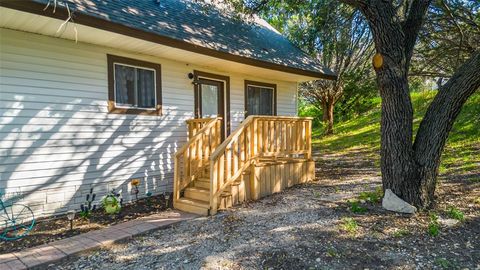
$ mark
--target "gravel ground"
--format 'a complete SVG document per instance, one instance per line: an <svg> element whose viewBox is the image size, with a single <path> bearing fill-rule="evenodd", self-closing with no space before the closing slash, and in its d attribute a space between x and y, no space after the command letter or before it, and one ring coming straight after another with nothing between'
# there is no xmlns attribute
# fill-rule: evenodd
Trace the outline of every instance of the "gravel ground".
<svg viewBox="0 0 480 270"><path fill-rule="evenodd" d="M478 179L480 172L476 172L460 177L442 176L442 183L438 191L438 206L433 210L440 216L441 230L437 237L430 236L427 232L429 213L423 213L412 216L399 215L382 210L378 203L360 202L367 211L362 214L352 213L348 200L356 197L363 191L372 191L381 184L379 170L364 152L360 152L341 156L323 154L317 165L318 181L292 188L259 201L236 207L212 217L199 218L139 237L50 266L53 269L265 269L480 269L480 202L476 201L480 194L480 183L468 179ZM454 224L446 215L446 205L454 205L465 213L466 221ZM345 228L346 218L353 220L357 225L355 231Z"/></svg>

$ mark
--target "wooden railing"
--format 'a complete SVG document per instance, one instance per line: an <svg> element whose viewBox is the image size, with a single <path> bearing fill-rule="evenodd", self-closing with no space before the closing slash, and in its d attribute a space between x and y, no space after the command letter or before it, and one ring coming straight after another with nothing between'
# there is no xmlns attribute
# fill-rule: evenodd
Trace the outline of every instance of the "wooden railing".
<svg viewBox="0 0 480 270"><path fill-rule="evenodd" d="M300 155L307 159L311 159L311 118L272 116L250 116L210 155L210 214L216 214L220 196L231 183L239 178L244 171L248 168L257 157L292 157Z"/></svg>
<svg viewBox="0 0 480 270"><path fill-rule="evenodd" d="M196 134L208 123L215 118L200 118L196 119L192 119L186 120L187 127L188 133L188 138L190 139Z"/></svg>
<svg viewBox="0 0 480 270"><path fill-rule="evenodd" d="M189 183L195 179L195 178L208 162L212 153L221 142L221 134L222 118L212 118L207 121L209 122L204 123L202 128L198 130L195 130L195 134L190 138L188 142L179 149L175 155L174 168L174 200L180 199L180 191L186 187ZM191 123L194 121L188 120L187 122ZM196 123L203 123L203 121L199 121ZM189 127L189 135L190 133L190 125Z"/></svg>

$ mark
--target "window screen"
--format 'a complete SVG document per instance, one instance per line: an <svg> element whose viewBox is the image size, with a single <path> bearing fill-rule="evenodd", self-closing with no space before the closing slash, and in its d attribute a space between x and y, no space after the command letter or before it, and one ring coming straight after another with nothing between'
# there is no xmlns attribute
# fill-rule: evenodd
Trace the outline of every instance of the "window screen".
<svg viewBox="0 0 480 270"><path fill-rule="evenodd" d="M155 109L156 100L155 81L155 71L153 70L137 67L119 64L115 63L115 102L117 106L126 107Z"/></svg>
<svg viewBox="0 0 480 270"><path fill-rule="evenodd" d="M262 87L258 86L248 85L247 88L247 99L246 97L247 106L246 107L247 111L246 115L274 115L274 89L270 88Z"/></svg>

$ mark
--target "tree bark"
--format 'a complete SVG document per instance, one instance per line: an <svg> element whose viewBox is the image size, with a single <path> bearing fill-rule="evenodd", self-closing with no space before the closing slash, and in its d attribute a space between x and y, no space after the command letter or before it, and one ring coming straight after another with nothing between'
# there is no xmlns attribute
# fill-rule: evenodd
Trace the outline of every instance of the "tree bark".
<svg viewBox="0 0 480 270"><path fill-rule="evenodd" d="M407 75L416 39L431 0L413 0L410 5L404 22L390 1L376 0L365 1L361 0L340 0L360 9L369 22L370 28L373 34L376 50L384 57L383 66L376 70L378 84L382 101L381 130L381 162L382 180L384 189L390 189L402 199L422 209L430 207L434 200L434 195L440 160L449 132L464 103L480 86L480 53L476 52L454 75L445 85L440 88L421 123L414 143L412 145L413 123L413 110L409 92Z"/></svg>
<svg viewBox="0 0 480 270"><path fill-rule="evenodd" d="M415 161L417 165L420 182L419 190L416 191L421 194L417 204L427 207L431 205L434 200L434 196L437 180L438 171L443 150L452 127L463 105L472 94L480 88L480 52L476 51L471 58L460 67L446 84L442 86L427 110L418 130L413 146Z"/></svg>
<svg viewBox="0 0 480 270"><path fill-rule="evenodd" d="M334 128L333 130L334 120L334 107L335 103L330 99L332 98L326 98L322 99L322 112L323 116L322 120L326 126L324 134L329 135L333 134Z"/></svg>
<svg viewBox="0 0 480 270"><path fill-rule="evenodd" d="M327 117L326 121L327 127L325 133L326 135L330 135L334 133L334 127L333 129L334 123L334 104L333 102L329 102L327 105Z"/></svg>

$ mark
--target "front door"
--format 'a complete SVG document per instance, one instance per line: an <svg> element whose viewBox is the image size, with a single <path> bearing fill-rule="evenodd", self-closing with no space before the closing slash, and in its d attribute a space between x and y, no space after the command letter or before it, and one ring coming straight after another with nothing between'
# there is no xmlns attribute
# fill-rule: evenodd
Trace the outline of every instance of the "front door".
<svg viewBox="0 0 480 270"><path fill-rule="evenodd" d="M222 124L222 141L225 137L225 101L224 103L225 98L224 91L225 93L224 81L219 81L200 78L197 82L197 87L195 87L195 114L196 118L211 118L220 117L223 119Z"/></svg>

